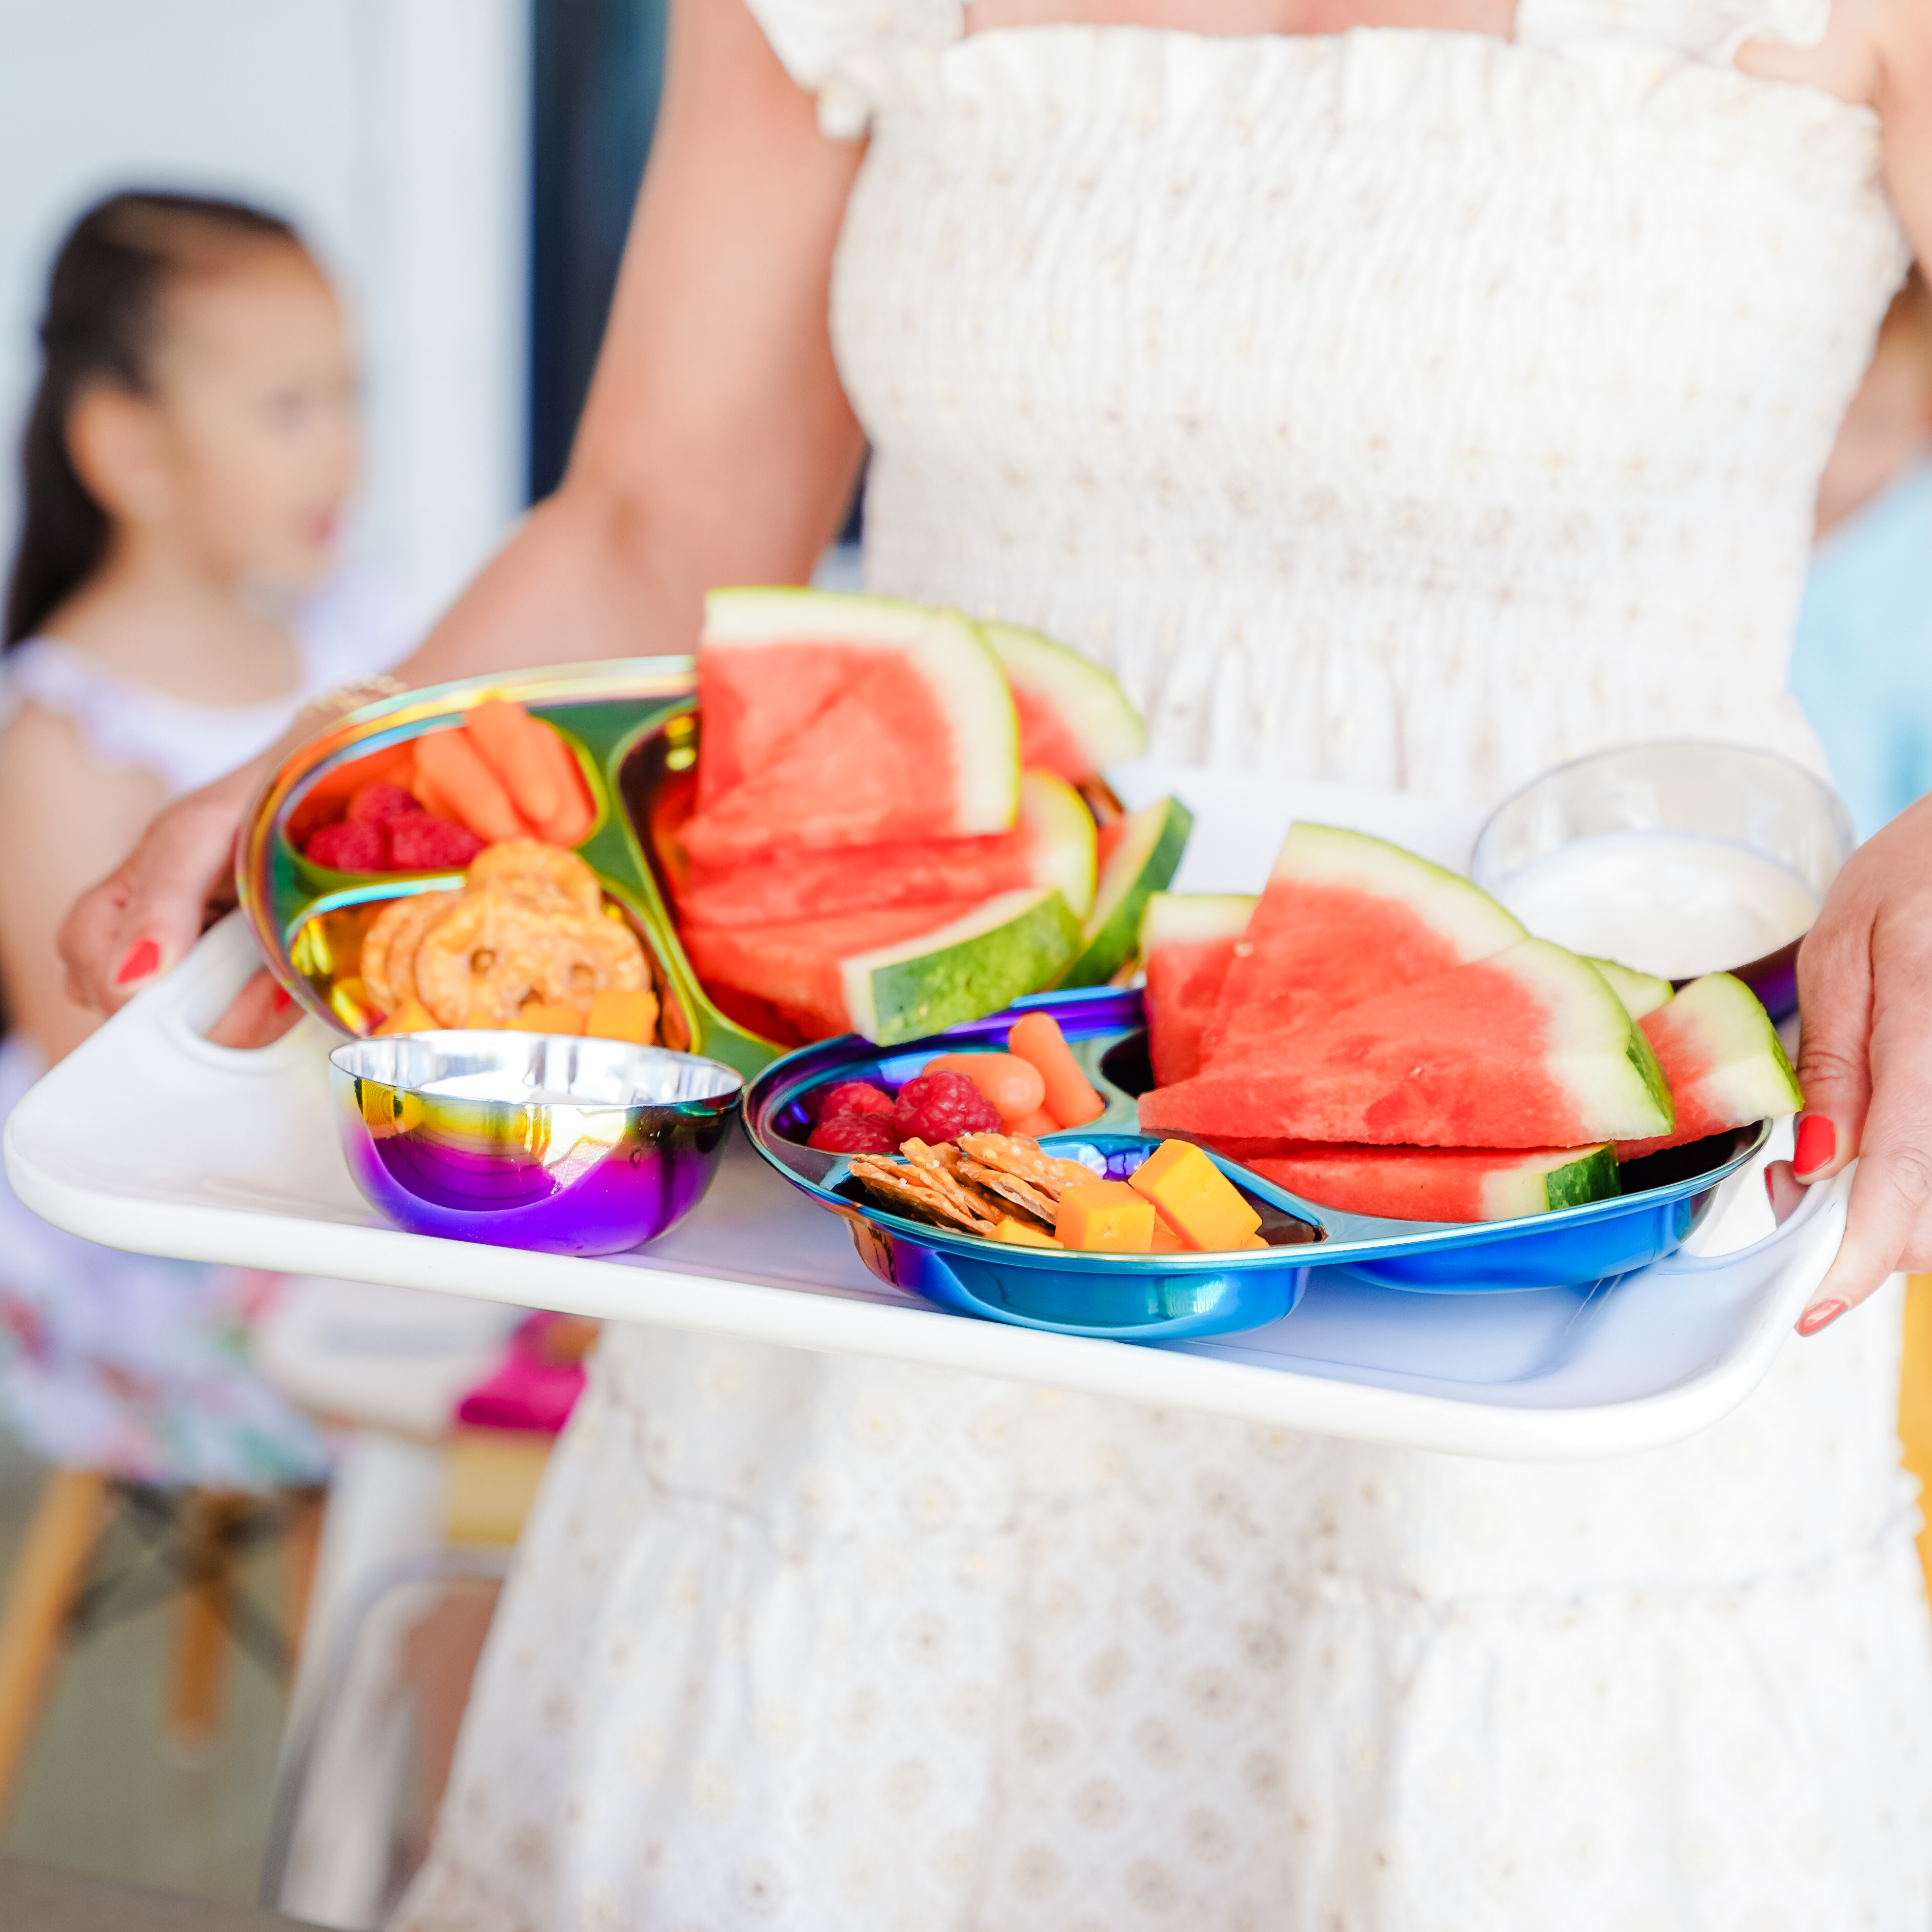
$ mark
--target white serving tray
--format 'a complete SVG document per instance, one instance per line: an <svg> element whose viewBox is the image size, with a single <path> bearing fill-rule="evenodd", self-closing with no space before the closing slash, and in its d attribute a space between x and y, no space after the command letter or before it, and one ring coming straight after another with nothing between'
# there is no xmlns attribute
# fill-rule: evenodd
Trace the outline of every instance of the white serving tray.
<svg viewBox="0 0 1932 1932"><path fill-rule="evenodd" d="M337 1036L311 1019L272 1047L251 1053L216 1047L201 1036L256 963L246 929L234 918L211 932L182 966L94 1035L29 1093L5 1124L5 1167L19 1198L53 1224L104 1244L180 1257L451 1292L583 1314L927 1364L1361 1439L1484 1456L1549 1461L1633 1452L1693 1434L1732 1410L1761 1380L1838 1246L1847 1178L1814 1192L1781 1230L1721 1258L1678 1255L1593 1296L1570 1288L1460 1295L1412 1294L1355 1285L1317 1272L1299 1310L1271 1328L1230 1338L1151 1346L1065 1336L947 1313L880 1282L860 1265L842 1222L798 1196L739 1142L698 1211L650 1249L601 1260L562 1258L408 1234L380 1221L356 1192L337 1146L326 1058ZM1382 832L1452 864L1465 857L1476 825L1468 810L1414 798L1137 766L1117 781L1129 802L1174 788L1196 809L1201 829L1179 884L1193 890L1255 890L1290 817L1318 817ZM1741 1192L1726 1226L1746 1225L1756 1203Z"/></svg>

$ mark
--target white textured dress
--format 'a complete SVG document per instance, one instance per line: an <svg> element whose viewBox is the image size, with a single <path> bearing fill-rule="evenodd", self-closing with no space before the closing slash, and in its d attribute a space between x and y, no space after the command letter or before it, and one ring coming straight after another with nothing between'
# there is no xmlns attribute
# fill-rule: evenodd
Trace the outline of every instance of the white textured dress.
<svg viewBox="0 0 1932 1932"><path fill-rule="evenodd" d="M1522 1466L1396 1451L906 1368L661 1333L613 1332L554 1468L484 1664L434 1857L401 1918L411 1929L622 1928L634 1932L1096 1932L1168 1925L1219 1932L1924 1932L1932 1919L1932 1643L1894 1428L1900 1313L1895 1292L1784 1356L1761 1390L1727 1422L1670 1450L1595 1466ZM962 38L950 0L758 0L772 41L836 132L871 131L837 258L833 316L842 373L875 446L867 546L875 587L1004 614L1073 638L1122 673L1168 754L1486 798L1556 760L1631 737L1719 734L1816 755L1784 684L1818 472L1905 255L1881 188L1875 118L1814 90L1746 79L1726 63L1752 31L1816 39L1823 5L1522 0L1516 41L1414 32L1233 40L1133 29L1030 28Z"/></svg>

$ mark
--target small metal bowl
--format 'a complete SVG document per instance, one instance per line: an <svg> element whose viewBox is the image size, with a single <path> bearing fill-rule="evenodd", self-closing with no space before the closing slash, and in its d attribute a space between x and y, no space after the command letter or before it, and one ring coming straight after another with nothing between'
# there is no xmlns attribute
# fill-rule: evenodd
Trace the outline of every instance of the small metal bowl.
<svg viewBox="0 0 1932 1932"><path fill-rule="evenodd" d="M602 1040L502 1031L450 1030L355 1040L331 1052L331 1082L345 1156L358 1189L378 1211L411 1232L562 1254L592 1256L625 1251L666 1232L694 1209L710 1184L742 1099L742 1076L717 1061L665 1049Z"/></svg>
<svg viewBox="0 0 1932 1932"><path fill-rule="evenodd" d="M1820 904L1856 842L1850 818L1834 792L1810 772L1778 754L1730 743L1676 741L1633 745L1588 755L1548 772L1504 801L1482 828L1473 851L1470 876L1483 889L1508 903L1510 884L1532 866L1573 843L1610 833L1682 832L1742 848L1795 876ZM1801 935L1754 960L1713 962L1709 970L1727 970L1751 986L1775 1020L1796 1010L1796 966Z"/></svg>

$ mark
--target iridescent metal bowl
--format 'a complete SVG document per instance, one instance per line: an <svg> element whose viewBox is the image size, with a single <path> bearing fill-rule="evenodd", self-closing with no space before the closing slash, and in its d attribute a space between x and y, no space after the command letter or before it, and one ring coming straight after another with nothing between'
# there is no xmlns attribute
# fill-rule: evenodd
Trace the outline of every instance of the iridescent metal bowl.
<svg viewBox="0 0 1932 1932"><path fill-rule="evenodd" d="M453 1030L359 1040L331 1052L331 1082L344 1154L358 1189L376 1210L409 1232L571 1256L621 1252L668 1232L696 1208L710 1184L742 1101L742 1076L717 1060L612 1040L513 1032Z"/></svg>

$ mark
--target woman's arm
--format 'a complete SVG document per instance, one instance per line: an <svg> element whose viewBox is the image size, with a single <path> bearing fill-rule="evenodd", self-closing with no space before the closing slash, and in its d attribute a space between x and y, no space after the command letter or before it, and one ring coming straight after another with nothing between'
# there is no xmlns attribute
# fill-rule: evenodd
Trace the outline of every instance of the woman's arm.
<svg viewBox="0 0 1932 1932"><path fill-rule="evenodd" d="M1800 1124L1798 1181L1810 1185L1831 1178L1858 1156L1847 1231L1838 1255L1798 1325L1814 1334L1868 1296L1894 1270L1932 1269L1932 799L1912 807L1857 851L1835 884L1799 956L1799 992L1804 1024L1798 1071L1807 1103ZM1858 79L1881 115L1888 188L1920 262L1932 267L1932 10L1921 0L1837 0L1828 49L1839 47L1847 84Z"/></svg>
<svg viewBox="0 0 1932 1932"><path fill-rule="evenodd" d="M741 0L679 0L673 7L664 103L601 357L568 473L398 673L418 685L500 668L687 650L695 644L705 590L721 583L803 582L842 516L862 452L862 436L838 383L827 326L831 256L861 151L819 135L812 102L788 76ZM227 872L239 819L264 777L316 727L313 718L261 759L167 808L120 867L76 903L61 932L73 998L104 1012L177 962L200 933L203 905Z"/></svg>

